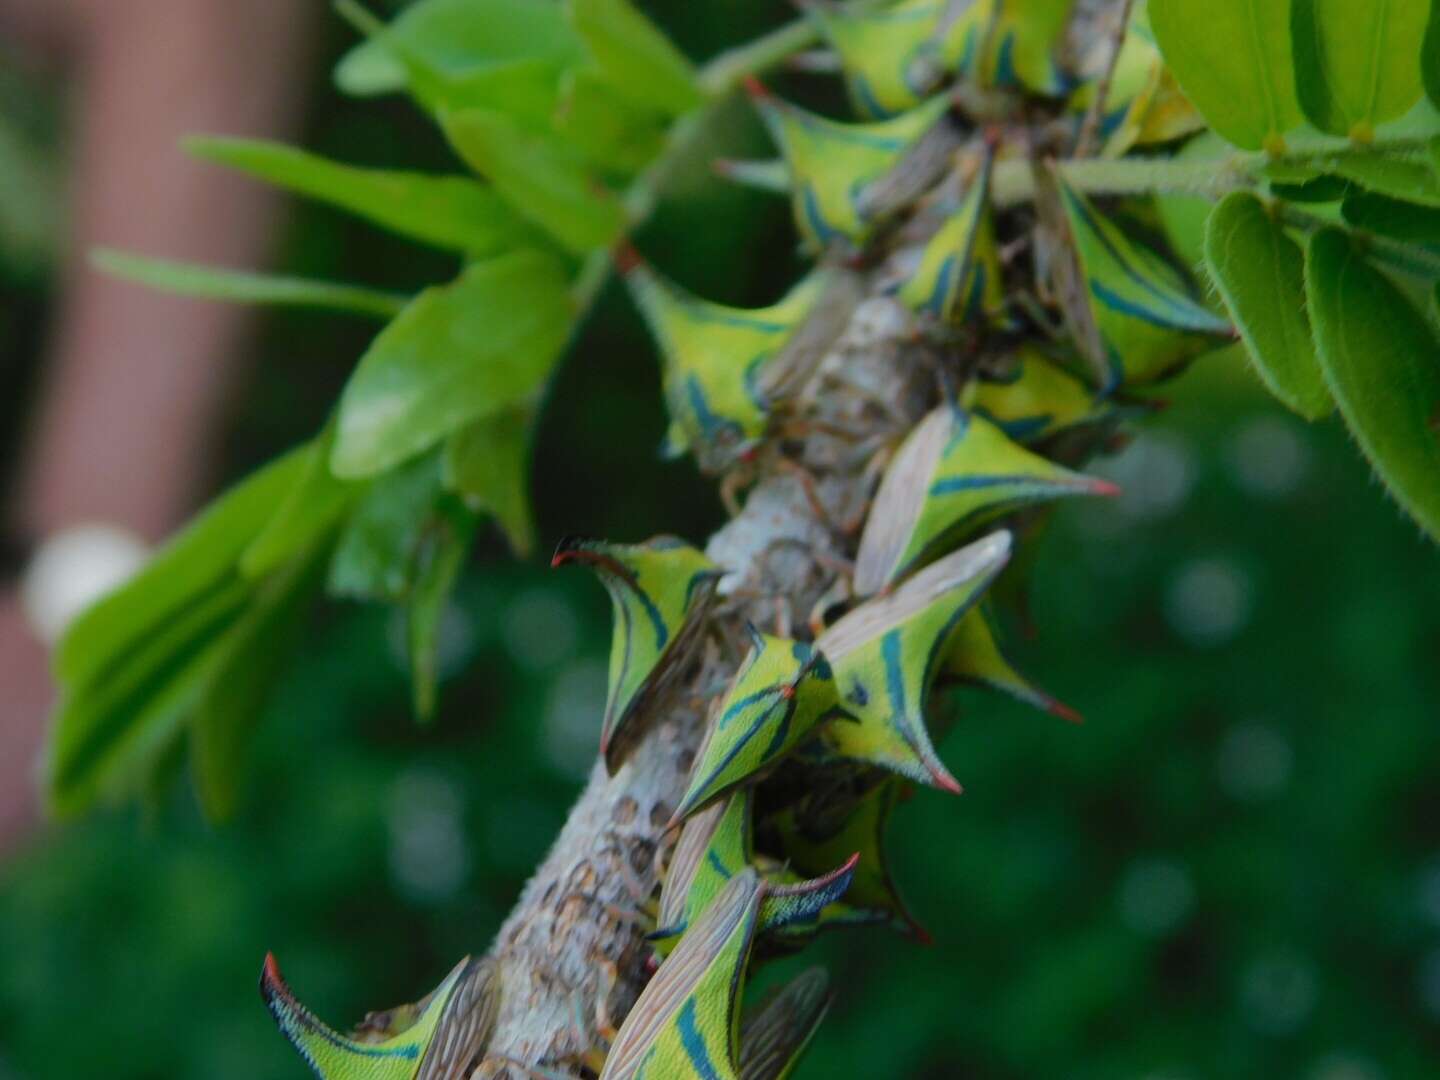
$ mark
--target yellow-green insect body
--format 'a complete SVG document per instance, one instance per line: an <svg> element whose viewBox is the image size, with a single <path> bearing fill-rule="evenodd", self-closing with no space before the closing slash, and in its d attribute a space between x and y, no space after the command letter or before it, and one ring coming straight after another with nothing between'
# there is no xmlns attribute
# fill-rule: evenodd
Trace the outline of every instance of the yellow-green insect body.
<svg viewBox="0 0 1440 1080"><path fill-rule="evenodd" d="M959 793L960 785L943 765L932 743L925 721L929 693L944 663L954 631L1009 559L1011 536L1000 531L934 563L900 585L894 592L871 600L841 618L821 635L818 644L831 659L845 715L825 727L817 737L836 756L878 766L920 783Z"/></svg>
<svg viewBox="0 0 1440 1080"><path fill-rule="evenodd" d="M1089 201L1057 174L1060 201L1066 217L1108 372L1102 393L1109 393L1122 386L1147 385L1174 373L1192 358L1233 338L1232 326L1199 304L1178 272L1152 250L1131 240L1114 222L1103 217Z"/></svg>
<svg viewBox="0 0 1440 1080"><path fill-rule="evenodd" d="M837 241L861 247L878 222L864 204L865 190L888 174L923 136L938 123L950 105L945 95L939 95L901 115L880 122L853 124L830 120L782 101L755 83L751 85L761 116L782 151L791 179L791 199L797 227L810 249L820 251Z"/></svg>
<svg viewBox="0 0 1440 1080"><path fill-rule="evenodd" d="M842 906L846 911L888 922L893 928L925 941L930 936L909 912L900 895L891 875L884 839L890 816L899 798L903 781L893 777L877 782L840 814L807 814L802 808L790 807L768 820L767 827L774 831L790 864L799 875L814 874L821 868L832 866L852 852L860 855Z"/></svg>
<svg viewBox="0 0 1440 1080"><path fill-rule="evenodd" d="M767 1080L786 1075L809 1033L790 1045L791 1060L775 1065L752 1060L742 1072L739 1015L739 996L757 933L767 919L780 920L834 901L849 883L854 860L824 878L787 888L765 882L752 867L744 868L732 879L684 935L637 1000L621 1028L606 1059L600 1080ZM808 1012L806 1028L819 1017Z"/></svg>
<svg viewBox="0 0 1440 1080"><path fill-rule="evenodd" d="M1004 306L1000 266L989 209L989 185L990 163L988 158L942 226L926 244L914 273L898 288L897 297L910 308L943 323L962 322L981 312L990 318L998 315Z"/></svg>
<svg viewBox="0 0 1440 1080"><path fill-rule="evenodd" d="M488 961L462 960L421 1005L394 1011L400 1023L413 1019L409 1026L380 1041L368 1041L343 1035L327 1027L296 999L284 981L272 954L267 956L260 983L262 996L279 1028L321 1080L460 1080L489 1039L499 999Z"/></svg>
<svg viewBox="0 0 1440 1080"><path fill-rule="evenodd" d="M952 404L941 404L919 424L898 451L881 484L857 553L854 584L861 596L878 591L948 549L983 524L1024 506L1070 496L1117 493L1113 484L1071 472L1013 442L995 423Z"/></svg>
<svg viewBox="0 0 1440 1080"><path fill-rule="evenodd" d="M611 597L614 617L607 701L602 723L600 749L613 773L632 734L628 727L653 693L693 652L722 570L699 550L672 536L662 536L632 546L577 538L562 540L552 560L553 567L576 561L594 568Z"/></svg>
<svg viewBox="0 0 1440 1080"><path fill-rule="evenodd" d="M755 449L766 433L772 405L763 380L766 364L776 359L821 294L825 280L822 272L806 277L775 305L757 309L734 308L698 298L632 257L622 263L625 280L664 357L664 392L672 423L667 439L670 453L693 452L703 472L716 473L731 467Z"/></svg>
<svg viewBox="0 0 1440 1080"><path fill-rule="evenodd" d="M1022 702L1071 722L1079 722L1082 717L1067 705L1035 686L1016 669L1001 649L989 612L982 606L971 610L961 619L948 643L941 673L942 678L956 679L1000 691Z"/></svg>
<svg viewBox="0 0 1440 1080"><path fill-rule="evenodd" d="M741 869L753 866L770 881L782 885L800 884L802 877L772 860L757 860L753 844L753 790L741 787L687 820L668 867L662 891L657 922L659 928L649 938L659 955L667 956L684 932ZM823 926L875 921L870 913L858 913L839 901L814 910L808 919L788 918L779 922L780 910L768 911L761 929L786 942L800 944ZM854 851L843 853L835 864L842 864Z"/></svg>
<svg viewBox="0 0 1440 1080"><path fill-rule="evenodd" d="M758 633L752 629L752 648L726 694L714 709L707 732L690 775L687 790L674 816L677 822L725 792L777 764L819 724L841 712L830 665L821 652L807 643Z"/></svg>
<svg viewBox="0 0 1440 1080"><path fill-rule="evenodd" d="M1100 422L1114 415L1115 411L1106 401L1099 400L1081 378L1047 357L1032 344L1023 344L1017 351L1013 363L1002 376L983 373L966 387L966 404L972 412L992 422L1014 441L1024 443L1040 440L1077 425Z"/></svg>
<svg viewBox="0 0 1440 1080"><path fill-rule="evenodd" d="M1106 139L1101 156L1118 158L1135 146L1168 142L1204 127L1204 119L1184 95L1166 65L1155 41L1144 4L1138 4L1132 16L1109 85L1099 131ZM1085 113L1092 105L1099 77L1085 80L1070 97L1069 106L1075 113ZM1094 66L1101 71L1108 62L1110 43L1097 44Z"/></svg>
<svg viewBox="0 0 1440 1080"><path fill-rule="evenodd" d="M893 6L865 11L814 3L808 9L828 44L839 54L849 95L857 113L868 120L886 119L917 106L935 87L945 73L937 31L946 0L903 0Z"/></svg>

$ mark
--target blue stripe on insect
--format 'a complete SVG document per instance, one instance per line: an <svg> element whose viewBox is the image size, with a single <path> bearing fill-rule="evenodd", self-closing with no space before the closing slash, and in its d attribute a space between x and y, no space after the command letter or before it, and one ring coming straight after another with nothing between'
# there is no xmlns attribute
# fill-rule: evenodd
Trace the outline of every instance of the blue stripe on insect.
<svg viewBox="0 0 1440 1080"><path fill-rule="evenodd" d="M1020 475L1011 476L1003 475L968 475L937 480L928 491L932 495L943 495L1007 485L1022 486L1041 486L1031 477Z"/></svg>
<svg viewBox="0 0 1440 1080"><path fill-rule="evenodd" d="M696 1022L696 1001L691 997L682 1009L677 1019L678 1032L685 1052L696 1072L704 1080L721 1080L702 1035L698 1029Z"/></svg>

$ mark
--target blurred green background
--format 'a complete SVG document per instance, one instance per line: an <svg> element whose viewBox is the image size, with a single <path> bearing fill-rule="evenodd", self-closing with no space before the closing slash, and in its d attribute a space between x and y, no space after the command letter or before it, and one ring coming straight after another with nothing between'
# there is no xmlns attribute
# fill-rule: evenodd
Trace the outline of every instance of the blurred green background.
<svg viewBox="0 0 1440 1080"><path fill-rule="evenodd" d="M968 790L960 800L923 791L895 815L893 862L906 896L937 939L929 949L866 931L826 939L798 963L823 959L838 977L838 1002L798 1076L1194 1078L1268 1076L1355 1080L1440 1074L1440 588L1435 552L1387 501L1334 421L1310 427L1277 410L1231 350L1205 359L1170 391L1176 405L1098 470L1126 487L1118 504L1064 507L1040 545L1034 601L1038 638L1014 646L1025 669L1089 718L1075 729L996 698L963 692L964 720L941 750ZM494 536L484 538L446 621L442 715L425 731L409 720L399 621L376 607L329 605L267 714L246 809L234 826L206 827L185 783L152 805L47 834L0 871L0 1078L300 1078L304 1068L272 1027L254 989L263 952L274 949L299 995L337 1025L424 992L462 952L482 950L562 821L591 761L605 679L609 603L590 578L512 562ZM664 426L653 353L634 316L612 288L556 382L540 435L534 486L543 550L568 531L634 540L664 530L700 540L721 520L717 499L687 463L661 464L654 453ZM9 459L33 379L48 303L60 88L0 73L0 379L3 452ZM640 243L672 275L719 300L760 301L786 281L791 234L781 203L708 183L703 165L682 180ZM265 314L250 376L226 436L225 473L232 477L312 433L373 327L324 314ZM327 72L351 36L332 24L312 79L305 144L330 156L376 165L445 166L447 154L433 130L400 101L360 104L336 96ZM278 260L286 270L406 289L447 276L452 263L313 205L292 206ZM704 56L766 21L767 3L692 5L651 5L692 55ZM726 150L764 145L741 109Z"/></svg>

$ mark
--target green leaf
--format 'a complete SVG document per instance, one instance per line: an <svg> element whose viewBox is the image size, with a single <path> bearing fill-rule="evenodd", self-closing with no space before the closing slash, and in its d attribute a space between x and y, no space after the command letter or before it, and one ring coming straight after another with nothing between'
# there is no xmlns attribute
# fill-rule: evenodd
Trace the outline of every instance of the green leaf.
<svg viewBox="0 0 1440 1080"><path fill-rule="evenodd" d="M308 547L331 527L350 506L359 493L359 486L336 479L329 470L329 459L333 445L335 424L331 421L307 449L305 466L288 492L280 496L270 520L239 557L239 567L242 574L251 579L261 578L276 570Z"/></svg>
<svg viewBox="0 0 1440 1080"><path fill-rule="evenodd" d="M213 593L233 577L237 561L308 467L311 449L307 447L289 453L256 472L221 496L160 550L136 576L81 614L58 642L54 655L55 676L66 688L77 689L108 680L130 664L129 655L153 635L174 622L203 595Z"/></svg>
<svg viewBox="0 0 1440 1080"><path fill-rule="evenodd" d="M554 257L536 250L523 250L468 267L454 283L425 290L375 339L341 394L331 469L342 478L373 476L415 456L467 422L531 400L541 387L567 339L573 314L563 268Z"/></svg>
<svg viewBox="0 0 1440 1080"><path fill-rule="evenodd" d="M1430 161L1423 158L1360 152L1341 154L1323 161L1327 169L1368 189L1401 200L1440 207L1440 181Z"/></svg>
<svg viewBox="0 0 1440 1080"><path fill-rule="evenodd" d="M328 308L384 319L393 317L404 308L408 298L399 294L315 280L259 274L141 256L107 249L97 249L90 254L93 265L106 273L160 290L187 296L241 303Z"/></svg>
<svg viewBox="0 0 1440 1080"><path fill-rule="evenodd" d="M273 686L293 654L304 626L307 608L318 592L324 545L319 545L264 583L221 643L206 675L191 724L190 756L197 796L208 819L215 822L231 820L237 807L249 749Z"/></svg>
<svg viewBox="0 0 1440 1080"><path fill-rule="evenodd" d="M535 531L528 498L529 438L534 413L531 407L516 407L475 421L456 431L446 442L442 460L443 481L447 489L459 495L472 510L493 514L515 554L527 556L533 548Z"/></svg>
<svg viewBox="0 0 1440 1080"><path fill-rule="evenodd" d="M703 99L696 85L693 67L685 57L653 23L627 0L569 0L568 9L571 23L593 57L617 91L634 102L670 116L678 116L700 104Z"/></svg>
<svg viewBox="0 0 1440 1080"><path fill-rule="evenodd" d="M364 599L399 601L409 596L415 579L415 560L425 531L443 494L438 454L427 454L382 475L371 485L342 531L330 567L327 589L333 595Z"/></svg>
<svg viewBox="0 0 1440 1080"><path fill-rule="evenodd" d="M1371 463L1392 494L1433 538L1440 538L1440 349L1433 328L1384 275L1368 264L1342 229L1326 228L1311 238L1306 261L1307 294L1322 366L1341 413Z"/></svg>
<svg viewBox="0 0 1440 1080"><path fill-rule="evenodd" d="M1236 191L1221 201L1210 215L1205 234L1205 251L1208 267L1261 378L1273 394L1289 408L1310 420L1321 418L1332 409L1331 399L1314 348L1304 308L1304 258L1300 249L1254 195Z"/></svg>
<svg viewBox="0 0 1440 1080"><path fill-rule="evenodd" d="M288 453L230 490L165 546L138 575L80 615L58 644L53 659L62 698L52 725L47 755L47 789L51 807L56 814L71 814L88 808L98 796L142 786L158 757L172 749L181 721L195 705L228 635L257 587L237 572L238 559L317 455L313 446Z"/></svg>
<svg viewBox="0 0 1440 1080"><path fill-rule="evenodd" d="M447 138L462 159L487 178L518 211L533 220L573 252L582 253L614 243L624 226L625 214L619 199L590 173L577 150L555 135L531 130L496 110L474 108L441 113L440 121Z"/></svg>
<svg viewBox="0 0 1440 1080"><path fill-rule="evenodd" d="M1295 92L1290 28L1291 0L1155 0L1149 6L1150 23L1165 60L1187 96L1215 131L1239 148L1279 154L1285 149L1283 135L1301 123L1302 118Z"/></svg>
<svg viewBox="0 0 1440 1080"><path fill-rule="evenodd" d="M437 697L439 636L446 606L470 548L477 520L475 513L456 502L452 501L442 507L425 530L415 557L414 580L407 608L407 644L411 667L413 706L418 720L427 721L433 716Z"/></svg>
<svg viewBox="0 0 1440 1080"><path fill-rule="evenodd" d="M258 139L192 138L185 146L196 157L231 167L291 191L336 205L387 229L441 248L457 250L477 257L521 245L533 232L493 189L470 178L363 168L336 163L295 148Z"/></svg>
<svg viewBox="0 0 1440 1080"><path fill-rule="evenodd" d="M1421 75L1427 97L1433 106L1440 109L1440 4L1431 0L1430 15L1422 43L1420 59Z"/></svg>
<svg viewBox="0 0 1440 1080"><path fill-rule="evenodd" d="M583 47L565 18L562 8L552 0L420 0L407 6L381 36L373 37L350 51L336 67L335 78L341 90L352 95L367 96L403 91L408 85L409 71L398 51L402 51L448 80L461 80L511 63L535 61L569 65L583 60Z"/></svg>
<svg viewBox="0 0 1440 1080"><path fill-rule="evenodd" d="M133 623L122 662L107 666L105 676L80 686L65 686L51 729L46 762L46 786L51 813L68 817L91 807L98 798L141 790L157 761L173 747L180 723L193 707L226 634L246 607L251 586L231 572L209 587L189 592L185 603L160 622Z"/></svg>
<svg viewBox="0 0 1440 1080"><path fill-rule="evenodd" d="M1417 205L1368 191L1352 191L1343 201L1341 207L1342 217L1352 227L1413 244L1440 245L1440 208Z"/></svg>
<svg viewBox="0 0 1440 1080"><path fill-rule="evenodd" d="M586 68L568 73L562 81L560 97L554 119L555 133L575 144L598 168L630 174L639 172L659 155L664 143L664 131L655 113L639 109L616 93L601 73Z"/></svg>
<svg viewBox="0 0 1440 1080"><path fill-rule="evenodd" d="M1429 14L1429 0L1293 0L1292 27L1297 95L1306 116L1318 129L1370 143L1376 125L1404 114L1421 97L1422 89L1418 43L1423 39Z"/></svg>

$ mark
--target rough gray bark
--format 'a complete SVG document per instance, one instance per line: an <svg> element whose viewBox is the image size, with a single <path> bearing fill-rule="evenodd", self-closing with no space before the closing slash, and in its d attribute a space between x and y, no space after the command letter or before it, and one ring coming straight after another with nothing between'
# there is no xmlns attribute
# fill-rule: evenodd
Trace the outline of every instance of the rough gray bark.
<svg viewBox="0 0 1440 1080"><path fill-rule="evenodd" d="M504 991L493 1037L477 1077L519 1077L529 1065L578 1074L586 1052L604 1048L601 1020L618 1027L644 984L648 925L639 908L654 894L676 838L663 830L680 798L701 736L706 708L737 664L743 619L803 635L813 605L836 588L841 569L853 553L855 537L839 524L857 519L878 477L875 465L933 403L935 382L926 349L912 343L910 314L890 299L873 295L853 308L790 406L780 443L756 462L756 481L740 513L712 537L706 551L728 570L712 619L715 642L667 700L657 702L647 730L613 778L598 762L551 851L525 889L491 950Z"/></svg>

